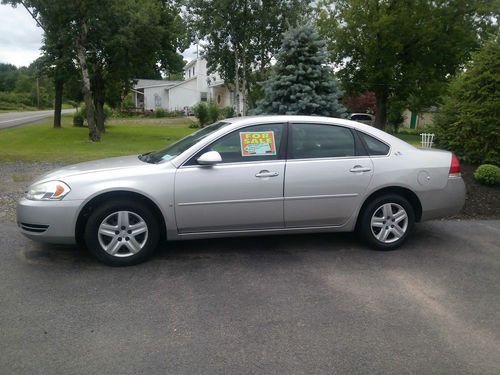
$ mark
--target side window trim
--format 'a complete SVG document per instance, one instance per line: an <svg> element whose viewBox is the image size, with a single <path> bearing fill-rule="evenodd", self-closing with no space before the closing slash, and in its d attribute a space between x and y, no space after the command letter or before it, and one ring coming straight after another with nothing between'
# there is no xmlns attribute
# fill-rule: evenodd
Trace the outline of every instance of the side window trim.
<svg viewBox="0 0 500 375"><path fill-rule="evenodd" d="M390 155L391 151L392 148L390 144L389 144L377 137L372 135L356 129L356 132L367 153L367 155L371 157L371 158L376 157L387 157ZM369 137L371 137L387 146L388 147L388 151L386 154L382 155L371 155L369 151L369 148L365 141L361 135L362 134L363 134Z"/></svg>
<svg viewBox="0 0 500 375"><path fill-rule="evenodd" d="M300 158L302 159L288 158L293 154L292 150L293 146L293 138L291 129L289 128L295 124L304 124L306 123L300 122L288 122L287 130L288 138L286 152L286 156L287 160L316 160L339 159L350 159L360 157L369 157L369 154L361 139L356 133L355 129L345 126L338 124L333 124L318 122L312 122L307 124L314 125L330 126L334 126L349 130L351 132L354 142L354 151L355 155L349 156L336 156L316 158Z"/></svg>
<svg viewBox="0 0 500 375"><path fill-rule="evenodd" d="M351 128L351 131L355 140L355 150L356 156L363 157L369 157L370 155L368 149L365 144L361 137L356 130Z"/></svg>
<svg viewBox="0 0 500 375"><path fill-rule="evenodd" d="M212 141L212 142L196 152L178 168L193 167L203 167L196 163L196 158L200 156L203 152L206 149L223 138L232 134L254 126L278 125L282 125L282 134L280 142L278 146L277 155L277 160L261 160L243 161L223 163L219 165L232 165L236 164L259 163L267 163L279 161L286 160L286 151L283 150L283 147L286 147L287 142L288 126L288 122L268 122L262 123L252 124L235 129L228 133L224 134Z"/></svg>

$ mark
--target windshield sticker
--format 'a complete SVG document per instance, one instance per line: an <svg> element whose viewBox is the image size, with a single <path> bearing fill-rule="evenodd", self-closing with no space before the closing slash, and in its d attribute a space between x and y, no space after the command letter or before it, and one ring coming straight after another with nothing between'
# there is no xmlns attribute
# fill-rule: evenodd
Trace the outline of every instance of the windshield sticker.
<svg viewBox="0 0 500 375"><path fill-rule="evenodd" d="M263 132L240 132L241 152L243 157L253 156L276 155L276 147L275 142L274 131L265 131Z"/></svg>

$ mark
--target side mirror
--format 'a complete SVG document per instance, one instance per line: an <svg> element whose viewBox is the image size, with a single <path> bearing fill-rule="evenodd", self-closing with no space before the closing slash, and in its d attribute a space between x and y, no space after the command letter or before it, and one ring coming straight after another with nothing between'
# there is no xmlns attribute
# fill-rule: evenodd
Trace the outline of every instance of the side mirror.
<svg viewBox="0 0 500 375"><path fill-rule="evenodd" d="M222 162L222 158L220 154L216 151L210 151L203 154L197 159L197 163L201 165L214 165L218 163Z"/></svg>

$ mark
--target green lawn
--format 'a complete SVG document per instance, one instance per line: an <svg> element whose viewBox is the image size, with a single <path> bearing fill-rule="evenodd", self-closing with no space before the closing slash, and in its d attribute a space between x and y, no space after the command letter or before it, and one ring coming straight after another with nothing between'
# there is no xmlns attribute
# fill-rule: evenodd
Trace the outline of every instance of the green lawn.
<svg viewBox="0 0 500 375"><path fill-rule="evenodd" d="M52 118L47 119L44 123L24 126L0 131L0 161L45 161L76 162L124 155L137 154L159 149L177 140L194 131L189 125L195 120L187 118L135 118L113 119L108 122L106 132L99 143L92 143L87 140L88 129L72 127L72 116L63 116L63 129L52 129ZM395 135L405 141L417 147L420 146L420 135Z"/></svg>
<svg viewBox="0 0 500 375"><path fill-rule="evenodd" d="M420 147L421 145L421 136L418 134L394 134L394 136L416 147Z"/></svg>
<svg viewBox="0 0 500 375"><path fill-rule="evenodd" d="M72 127L72 116L63 116L63 129L52 129L52 118L47 119L44 123L24 126L0 131L0 161L49 161L76 162L103 158L108 157L143 153L148 151L160 149L166 145L183 137L195 130L187 127L194 121L188 118L138 119L114 119L108 122L106 133L102 135L102 140L98 143L89 142L87 138L88 129Z"/></svg>

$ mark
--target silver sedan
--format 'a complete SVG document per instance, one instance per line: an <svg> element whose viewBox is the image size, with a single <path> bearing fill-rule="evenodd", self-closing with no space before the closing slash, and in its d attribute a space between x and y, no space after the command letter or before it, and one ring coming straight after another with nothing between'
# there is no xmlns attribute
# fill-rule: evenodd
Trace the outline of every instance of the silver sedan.
<svg viewBox="0 0 500 375"><path fill-rule="evenodd" d="M356 231L370 247L380 250L392 250L403 244L408 238L416 222L457 214L464 204L465 190L457 158L448 151L418 149L384 132L363 124L343 119L301 116L266 116L224 120L202 129L161 150L141 155L114 158L71 165L51 172L37 179L18 203L18 225L22 233L33 240L54 243L84 243L97 259L109 265L121 266L139 263L148 257L157 247L160 240L181 240L231 236L297 233Z"/></svg>

